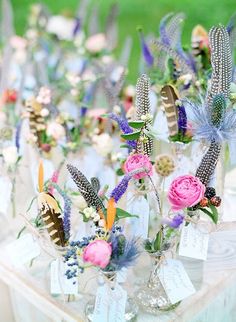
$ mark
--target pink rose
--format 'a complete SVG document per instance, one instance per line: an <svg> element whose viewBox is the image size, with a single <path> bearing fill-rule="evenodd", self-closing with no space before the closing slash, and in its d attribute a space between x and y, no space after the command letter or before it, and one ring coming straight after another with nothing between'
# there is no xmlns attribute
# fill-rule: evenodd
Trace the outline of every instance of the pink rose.
<svg viewBox="0 0 236 322"><path fill-rule="evenodd" d="M92 264L96 266L98 266L104 269L108 264L110 260L112 249L111 245L104 240L96 240L92 242L84 249L83 258L83 260Z"/></svg>
<svg viewBox="0 0 236 322"><path fill-rule="evenodd" d="M106 48L107 44L107 41L105 35L101 33L99 33L91 36L86 40L85 44L85 48L90 52L95 54L102 51L102 50Z"/></svg>
<svg viewBox="0 0 236 322"><path fill-rule="evenodd" d="M190 175L185 175L177 177L173 182L172 182L168 192L168 199L171 205L172 205L172 209L173 211L177 211L183 209L187 207L191 207L197 204L203 199L206 188L205 187L197 177Z"/></svg>
<svg viewBox="0 0 236 322"><path fill-rule="evenodd" d="M145 168L146 171L133 175L133 176L135 179L139 179L143 178L148 175L152 175L152 165L150 161L148 156L141 154L132 154L134 155L130 155L125 162L124 167L125 173L129 173L133 171L137 170L141 168Z"/></svg>

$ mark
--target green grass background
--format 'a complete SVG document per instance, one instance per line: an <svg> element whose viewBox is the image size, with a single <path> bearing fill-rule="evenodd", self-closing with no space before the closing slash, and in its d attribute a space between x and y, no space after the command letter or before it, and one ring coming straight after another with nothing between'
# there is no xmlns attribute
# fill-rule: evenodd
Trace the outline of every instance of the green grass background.
<svg viewBox="0 0 236 322"><path fill-rule="evenodd" d="M184 27L183 39L184 43L189 43L192 28L197 24L201 24L208 29L213 25L219 23L226 24L230 17L236 10L236 0L171 0L117 0L120 8L119 20L119 29L120 47L122 46L122 42L127 35L131 35L133 39L133 45L131 58L129 66L130 74L129 78L133 80L136 78L139 63L140 49L139 39L136 30L137 25L142 25L144 30L145 34L157 32L161 17L170 12L185 12L187 18ZM12 4L14 8L16 32L22 35L26 27L26 21L30 5L38 1L26 0L12 0ZM74 13L78 5L79 0L45 0L40 2L46 4L53 13L67 12ZM111 0L92 0L91 5L98 3L100 7L101 17L103 23L108 12L110 5L115 1Z"/></svg>

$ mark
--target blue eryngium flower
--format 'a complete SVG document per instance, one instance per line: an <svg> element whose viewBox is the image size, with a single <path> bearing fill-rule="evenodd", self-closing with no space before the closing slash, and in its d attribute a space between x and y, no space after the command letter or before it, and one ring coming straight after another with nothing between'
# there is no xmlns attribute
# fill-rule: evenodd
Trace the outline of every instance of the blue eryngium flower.
<svg viewBox="0 0 236 322"><path fill-rule="evenodd" d="M215 141L217 143L221 143L224 141L236 140L236 111L230 108L226 109L221 121L220 125L218 126L213 125L211 117L211 112L209 108L203 102L200 104L196 104L186 99L182 100L182 102L184 104L188 117L189 121L191 122L193 134L196 140L206 140L209 142Z"/></svg>

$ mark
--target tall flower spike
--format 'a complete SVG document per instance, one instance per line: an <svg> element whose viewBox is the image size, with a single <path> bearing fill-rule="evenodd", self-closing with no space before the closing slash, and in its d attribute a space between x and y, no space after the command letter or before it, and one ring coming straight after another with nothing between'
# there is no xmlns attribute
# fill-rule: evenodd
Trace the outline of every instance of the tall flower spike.
<svg viewBox="0 0 236 322"><path fill-rule="evenodd" d="M143 74L138 80L137 82L136 89L136 112L137 120L141 120L142 116L144 116L148 114L150 114L150 102L149 98L150 86L150 81L147 75ZM137 148L137 152L139 153L143 153L149 156L152 154L153 146L153 141L152 139L148 137L146 142L139 142ZM151 121L150 121L146 123L146 129L150 123L151 125Z"/></svg>
<svg viewBox="0 0 236 322"><path fill-rule="evenodd" d="M212 105L213 99L217 94L224 94L225 98L228 98L230 89L230 84L232 80L232 56L231 52L229 34L224 26L217 26L219 27L214 27L210 30L209 35L210 44L211 52L211 61L212 69L211 84L210 89L208 89L207 102L209 109Z"/></svg>
<svg viewBox="0 0 236 322"><path fill-rule="evenodd" d="M151 46L151 50L154 52L164 51L168 56L174 60L174 62L180 66L182 74L191 74L194 79L195 77L195 70L193 65L192 67L192 62L186 62L186 57L183 57L174 49L158 40L153 40Z"/></svg>
<svg viewBox="0 0 236 322"><path fill-rule="evenodd" d="M232 58L230 44L229 34L224 26L220 26L218 27L213 27L210 31L209 35L211 51L211 60L212 70L211 85L207 95L207 104L211 121L213 128L219 129L222 122L224 122L226 105L225 100L229 97L230 85L232 78ZM197 170L196 175L207 187L216 167L221 150L221 144L212 139L212 141L209 148Z"/></svg>
<svg viewBox="0 0 236 322"><path fill-rule="evenodd" d="M98 211L105 211L105 208L101 200L93 188L91 184L83 174L82 172L81 172L75 167L69 164L68 163L67 168L73 180L77 186L81 194L84 198L88 205L94 207Z"/></svg>

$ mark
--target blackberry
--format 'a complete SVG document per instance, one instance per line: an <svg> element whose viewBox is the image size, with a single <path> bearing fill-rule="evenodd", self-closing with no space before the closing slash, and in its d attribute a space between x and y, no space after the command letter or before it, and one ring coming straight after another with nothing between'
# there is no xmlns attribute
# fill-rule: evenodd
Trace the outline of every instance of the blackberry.
<svg viewBox="0 0 236 322"><path fill-rule="evenodd" d="M209 199L210 199L216 195L216 193L215 188L211 187L207 187L205 193L205 197Z"/></svg>

